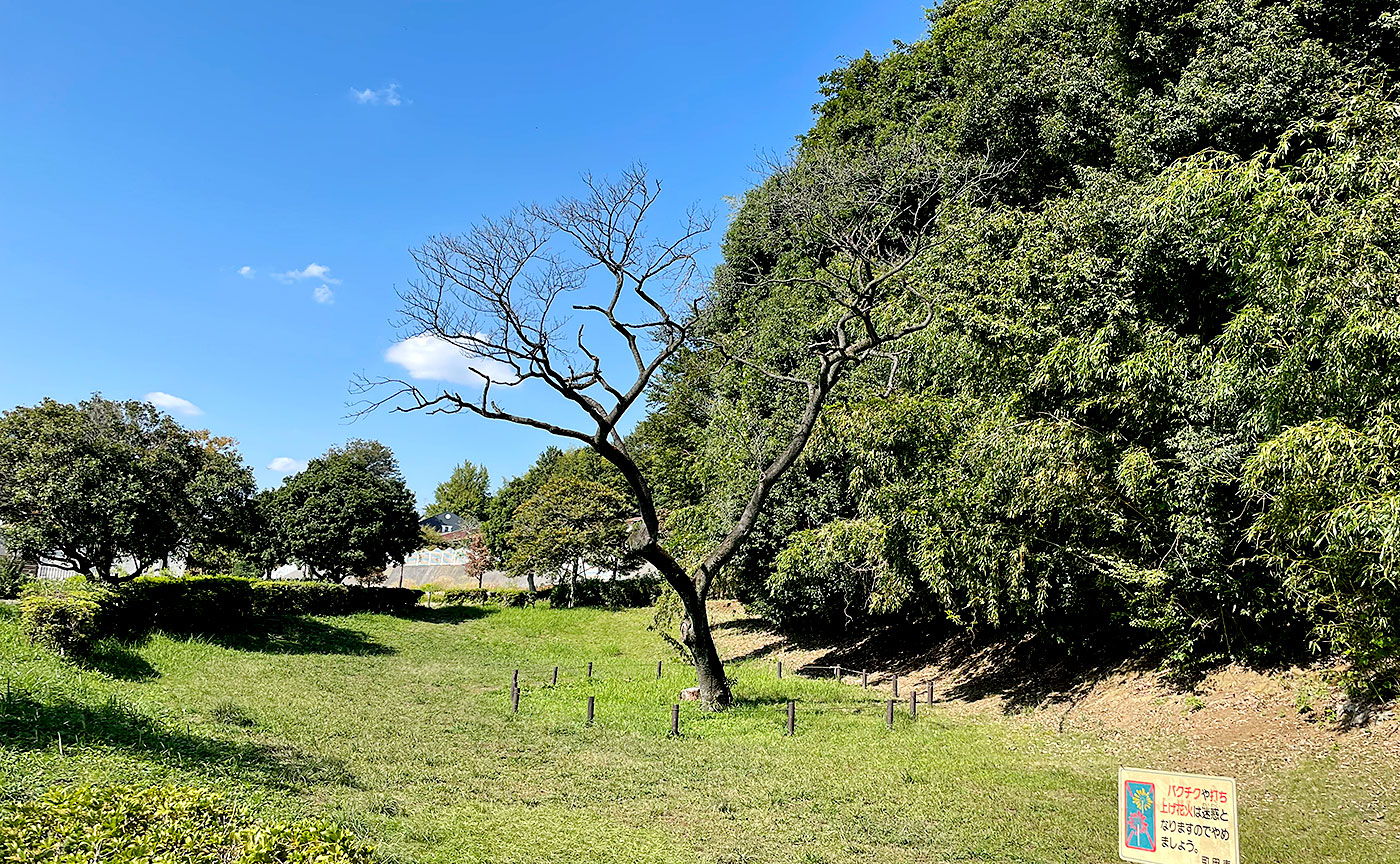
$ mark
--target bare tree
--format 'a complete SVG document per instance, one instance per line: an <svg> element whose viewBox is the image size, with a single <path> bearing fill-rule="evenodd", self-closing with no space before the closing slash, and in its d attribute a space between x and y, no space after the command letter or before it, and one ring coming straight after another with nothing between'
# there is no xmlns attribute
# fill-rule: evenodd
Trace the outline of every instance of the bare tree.
<svg viewBox="0 0 1400 864"><path fill-rule="evenodd" d="M526 206L499 220L485 220L464 235L433 237L413 254L421 277L400 293L407 332L449 344L475 359L481 394L427 391L398 379L360 380L361 392L378 389L363 411L392 402L398 411L464 412L544 430L588 445L620 471L635 496L645 534L637 555L654 566L678 594L685 611L681 638L692 655L704 704L717 709L731 704L730 688L710 630L705 602L715 578L752 530L773 487L807 445L827 398L848 370L930 324L934 307L911 282L910 268L939 235L939 223L975 196L981 182L999 172L968 162L937 164L915 146L906 145L840 157L819 157L771 166L765 199L780 226L822 246L821 265L800 280L821 289L836 312L806 349L811 361L800 373L775 372L706 326L697 259L712 219L692 209L676 232L658 241L647 236L648 215L662 188L635 165L614 182L585 177L586 194L544 206ZM805 401L785 443L759 467L744 508L728 532L693 571L687 571L664 546L651 482L640 470L618 429L625 416L643 397L659 369L686 345L710 351L805 393ZM511 412L496 399L502 387L533 384L546 387L578 412L582 422L572 425ZM625 375L605 368L599 343L584 340L590 317L628 358ZM725 278L777 281L763 274L730 274Z"/></svg>

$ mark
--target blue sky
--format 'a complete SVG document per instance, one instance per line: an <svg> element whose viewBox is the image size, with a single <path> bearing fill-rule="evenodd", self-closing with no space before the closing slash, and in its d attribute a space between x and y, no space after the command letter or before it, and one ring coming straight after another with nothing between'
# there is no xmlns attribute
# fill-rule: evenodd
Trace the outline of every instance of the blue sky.
<svg viewBox="0 0 1400 864"><path fill-rule="evenodd" d="M380 412L351 424L346 418L352 376L403 373L384 357L395 341L396 288L414 273L408 251L432 234L463 231L479 217L577 190L580 172L611 173L638 160L666 184L658 216L664 222L694 203L724 214L724 199L752 186L757 153L785 150L810 123L820 75L848 56L919 38L926 27L920 2L781 2L777 3L385 3L287 4L12 3L0 5L0 410L50 397L75 402L98 390L110 399L165 394L181 422L235 437L262 485L276 485L290 468L351 437L377 438L392 447L421 503L463 458L487 465L495 482L521 472L550 441L546 435L465 416L431 417ZM510 394L521 410L546 410L531 392Z"/></svg>

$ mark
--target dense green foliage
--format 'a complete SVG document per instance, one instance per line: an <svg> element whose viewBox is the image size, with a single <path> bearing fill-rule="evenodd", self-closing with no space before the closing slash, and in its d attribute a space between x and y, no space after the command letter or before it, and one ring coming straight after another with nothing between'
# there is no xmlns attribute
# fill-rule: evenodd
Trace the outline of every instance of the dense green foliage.
<svg viewBox="0 0 1400 864"><path fill-rule="evenodd" d="M234 441L183 428L174 419L144 401L109 401L96 395L76 406L46 399L35 407L17 407L0 415L0 544L30 561L49 556L96 579L107 581L121 578L115 569L118 563L130 561L130 576L177 555L235 544L248 528L254 484L252 473L233 448Z"/></svg>
<svg viewBox="0 0 1400 864"><path fill-rule="evenodd" d="M29 641L52 649L66 657L82 657L89 653L95 643L105 635L103 628L108 619L103 618L108 599L105 592L87 590L70 590L61 592L36 593L24 597L20 603L21 627Z"/></svg>
<svg viewBox="0 0 1400 864"><path fill-rule="evenodd" d="M385 567L401 561L418 547L422 539L413 496L406 486L391 450L379 442L354 440L341 447L333 447L279 487L260 496L265 526L261 563L266 570L291 560L299 564L313 577L338 582L351 577L364 581L383 581Z"/></svg>
<svg viewBox="0 0 1400 864"><path fill-rule="evenodd" d="M511 552L506 564L511 573L538 575L570 586L579 579L582 567L587 566L617 572L629 569L626 518L628 514L626 498L606 485L572 474L562 474L550 479L516 509L507 541Z"/></svg>
<svg viewBox="0 0 1400 864"><path fill-rule="evenodd" d="M96 861L118 864L370 864L373 851L338 826L325 820L261 823L246 817L219 794L200 789L171 787L145 789L123 786L95 788L54 786L37 800L0 806L0 861L86 864Z"/></svg>
<svg viewBox="0 0 1400 864"><path fill-rule="evenodd" d="M1310 631L1374 679L1394 681L1400 598L1395 585L1396 485L1393 425L1400 408L1400 113L1394 91L1400 18L1390 3L1221 0L968 0L940 5L924 41L856 59L825 78L816 123L794 155L797 167L919 147L948 159L982 159L1003 171L983 180L984 195L927 227L908 306L932 310L930 326L847 378L827 406L820 431L725 577L732 591L781 622L814 626L857 626L874 615L936 623L976 633L1035 633L1075 647L1126 638L1183 671L1225 659L1259 660L1298 650ZM732 520L735 500L765 456L784 444L804 393L700 350L674 363L636 437L676 481L661 485L673 542L699 548ZM815 233L792 229L781 191L794 169L782 169L746 196L725 238L724 259L706 310L709 320L771 370L800 373L811 361L801 347L825 338L834 313L802 290L833 252Z"/></svg>
<svg viewBox="0 0 1400 864"><path fill-rule="evenodd" d="M484 522L490 514L490 482L489 473L485 466L479 466L467 460L454 469L450 478L437 486L434 500L424 511L425 517L451 512L468 521Z"/></svg>

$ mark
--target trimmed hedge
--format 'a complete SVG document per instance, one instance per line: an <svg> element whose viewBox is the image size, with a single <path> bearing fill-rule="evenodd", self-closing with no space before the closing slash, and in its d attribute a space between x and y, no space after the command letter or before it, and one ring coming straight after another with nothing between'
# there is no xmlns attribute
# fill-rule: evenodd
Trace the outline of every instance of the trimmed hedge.
<svg viewBox="0 0 1400 864"><path fill-rule="evenodd" d="M524 607L548 598L549 594L547 589L532 593L529 589L513 588L454 588L434 593L441 604L449 606L494 604L509 607Z"/></svg>
<svg viewBox="0 0 1400 864"><path fill-rule="evenodd" d="M31 643L47 646L66 657L80 657L88 654L96 641L106 634L104 630L109 626L109 594L94 590L74 590L64 593L37 593L27 595L20 600L21 628Z"/></svg>
<svg viewBox="0 0 1400 864"><path fill-rule="evenodd" d="M141 576L113 590L97 590L80 581L37 587L20 602L22 628L32 642L49 646L65 656L82 656L98 639L109 636L136 637L156 629L179 634L224 634L246 631L265 619L288 615L343 615L359 613L404 613L416 606L423 593L415 589L337 585L322 583L254 580L230 576Z"/></svg>
<svg viewBox="0 0 1400 864"><path fill-rule="evenodd" d="M141 789L123 786L101 788L56 786L34 801L0 805L0 861L27 861L78 864L99 861L115 864L348 864L372 864L373 850L333 823L323 820L266 823L254 821L218 794L199 789L172 787Z"/></svg>
<svg viewBox="0 0 1400 864"><path fill-rule="evenodd" d="M597 578L583 578L575 581L572 594L573 606L604 606L612 608L633 608L653 605L661 594L661 581L658 577L641 576L625 579L606 580ZM567 584L554 585L550 593L551 606L564 607L569 605L570 589Z"/></svg>

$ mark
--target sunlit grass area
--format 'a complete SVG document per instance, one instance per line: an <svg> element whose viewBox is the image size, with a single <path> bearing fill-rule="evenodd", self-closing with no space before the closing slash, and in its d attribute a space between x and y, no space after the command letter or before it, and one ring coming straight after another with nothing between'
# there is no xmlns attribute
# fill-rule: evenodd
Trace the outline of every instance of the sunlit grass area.
<svg viewBox="0 0 1400 864"><path fill-rule="evenodd" d="M154 637L136 646L109 644L85 667L75 667L22 642L11 610L0 611L0 655L7 684L0 720L0 780L9 799L32 797L53 783L179 783L219 788L256 812L288 818L324 814L377 846L384 860L421 862L658 861L1106 861L1115 860L1115 780L1120 763L1160 766L1180 742L1144 741L1139 749L1043 730L1034 724L920 705L915 720L902 701L890 730L880 698L848 684L776 676L770 662L754 661L733 666L740 705L719 715L682 702L680 737L669 737L671 704L694 677L647 628L648 610L425 609L412 619L372 615L294 620L272 633L217 641ZM1326 763L1310 762L1275 780L1270 802L1251 807L1248 787L1242 788L1244 861L1385 862L1400 851L1393 826L1361 818L1367 780L1342 776ZM784 736L784 708L797 700L797 735ZM519 668L520 712L511 713L510 686ZM595 697L595 722L584 723L589 695ZM1328 814L1320 825L1307 822L1314 810Z"/></svg>

